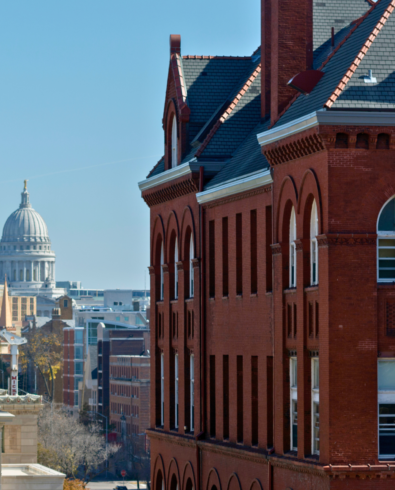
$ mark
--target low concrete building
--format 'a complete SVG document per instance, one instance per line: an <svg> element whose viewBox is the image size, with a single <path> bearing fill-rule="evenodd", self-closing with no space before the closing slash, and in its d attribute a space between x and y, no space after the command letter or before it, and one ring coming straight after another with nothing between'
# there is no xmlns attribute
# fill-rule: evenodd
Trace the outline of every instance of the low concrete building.
<svg viewBox="0 0 395 490"><path fill-rule="evenodd" d="M61 473L37 464L37 453L38 431L37 423L39 411L43 408L41 396L34 395L16 396L9 396L5 390L0 390L0 425L2 436L3 453L0 453L1 463L0 490L62 490L65 476Z"/></svg>

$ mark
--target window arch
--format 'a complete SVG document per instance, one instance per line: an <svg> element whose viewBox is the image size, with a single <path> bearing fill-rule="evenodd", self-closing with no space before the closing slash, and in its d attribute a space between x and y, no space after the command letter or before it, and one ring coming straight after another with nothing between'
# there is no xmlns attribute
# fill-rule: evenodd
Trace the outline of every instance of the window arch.
<svg viewBox="0 0 395 490"><path fill-rule="evenodd" d="M296 218L295 211L294 207L292 207L290 219L289 238L289 287L296 287L296 247L295 243L296 237Z"/></svg>
<svg viewBox="0 0 395 490"><path fill-rule="evenodd" d="M160 300L163 300L164 298L164 273L163 269L164 261L164 251L163 240L161 244L160 255Z"/></svg>
<svg viewBox="0 0 395 490"><path fill-rule="evenodd" d="M318 244L317 240L318 230L318 217L316 201L314 200L312 205L310 223L310 281L312 285L318 284Z"/></svg>
<svg viewBox="0 0 395 490"><path fill-rule="evenodd" d="M175 115L174 114L172 123L171 142L171 146L172 150L171 155L171 166L172 168L177 166L178 151L177 126L177 120Z"/></svg>
<svg viewBox="0 0 395 490"><path fill-rule="evenodd" d="M379 282L391 282L395 281L395 195L383 207L379 215L377 229L378 240L377 244L378 254L378 264L377 269Z"/></svg>
<svg viewBox="0 0 395 490"><path fill-rule="evenodd" d="M189 258L189 280L190 284L189 287L190 293L190 297L194 297L194 272L193 268L194 250L193 234L191 233L190 239Z"/></svg>

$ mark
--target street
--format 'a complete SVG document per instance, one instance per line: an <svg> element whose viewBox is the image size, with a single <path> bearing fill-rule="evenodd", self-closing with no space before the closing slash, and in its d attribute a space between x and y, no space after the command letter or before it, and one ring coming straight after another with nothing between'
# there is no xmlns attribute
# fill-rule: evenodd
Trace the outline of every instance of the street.
<svg viewBox="0 0 395 490"><path fill-rule="evenodd" d="M88 484L88 489L93 490L112 490L118 485L124 485L126 486L128 490L137 489L137 482L135 481L125 481L125 484L121 481L109 481L105 482L92 482ZM146 484L144 483L140 483L139 488L142 489L146 489Z"/></svg>

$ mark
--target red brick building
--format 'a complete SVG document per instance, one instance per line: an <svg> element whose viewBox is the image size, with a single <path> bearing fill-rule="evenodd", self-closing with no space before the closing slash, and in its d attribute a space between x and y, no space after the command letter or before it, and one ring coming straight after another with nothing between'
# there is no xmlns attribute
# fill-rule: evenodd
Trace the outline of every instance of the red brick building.
<svg viewBox="0 0 395 490"><path fill-rule="evenodd" d="M182 56L180 36L170 37L170 60L164 113L165 155L139 186L151 212L151 414L149 434L151 444L153 489L261 490L395 489L395 120L395 58L392 47L395 37L395 0L336 0L316 1L262 0L262 47L246 58Z"/></svg>
<svg viewBox="0 0 395 490"><path fill-rule="evenodd" d="M118 437L120 438L122 434L122 414L125 418L126 428L125 435L129 437L131 436L144 435L146 430L149 426L149 414L150 408L149 404L150 388L150 360L149 356L130 355L110 355L110 424L114 425Z"/></svg>

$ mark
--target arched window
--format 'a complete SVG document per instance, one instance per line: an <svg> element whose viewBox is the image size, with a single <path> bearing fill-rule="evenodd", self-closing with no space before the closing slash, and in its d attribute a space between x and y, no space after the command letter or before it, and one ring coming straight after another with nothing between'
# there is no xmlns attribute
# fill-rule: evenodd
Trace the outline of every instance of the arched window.
<svg viewBox="0 0 395 490"><path fill-rule="evenodd" d="M318 245L317 241L318 229L318 216L316 202L314 199L312 206L310 224L310 266L311 284L314 285L318 284Z"/></svg>
<svg viewBox="0 0 395 490"><path fill-rule="evenodd" d="M164 259L164 252L163 241L161 245L160 260L160 300L163 300L164 296L164 275L163 271Z"/></svg>
<svg viewBox="0 0 395 490"><path fill-rule="evenodd" d="M378 238L378 281L383 282L390 282L395 281L395 197L394 197L384 205L379 215L377 230Z"/></svg>
<svg viewBox="0 0 395 490"><path fill-rule="evenodd" d="M179 424L179 374L178 353L176 353L175 356L175 428L178 428Z"/></svg>
<svg viewBox="0 0 395 490"><path fill-rule="evenodd" d="M289 287L296 287L296 247L295 243L296 237L296 219L294 207L292 207L291 215L290 220L289 243L289 266L290 264L289 271Z"/></svg>
<svg viewBox="0 0 395 490"><path fill-rule="evenodd" d="M165 354L161 353L160 360L161 381L161 426L164 426L164 355Z"/></svg>
<svg viewBox="0 0 395 490"><path fill-rule="evenodd" d="M178 144L177 137L177 120L175 115L174 114L172 125L172 132L171 139L172 149L171 162L171 166L172 168L177 166L177 142Z"/></svg>
<svg viewBox="0 0 395 490"><path fill-rule="evenodd" d="M174 281L175 289L174 294L175 299L179 298L178 297L178 271L177 267L178 257L178 242L177 238L175 238L174 253Z"/></svg>
<svg viewBox="0 0 395 490"><path fill-rule="evenodd" d="M194 258L194 249L193 236L191 233L190 240L190 252L189 256L190 260L189 268L190 268L189 272L190 288L190 297L194 297L194 277L193 262L192 262Z"/></svg>

